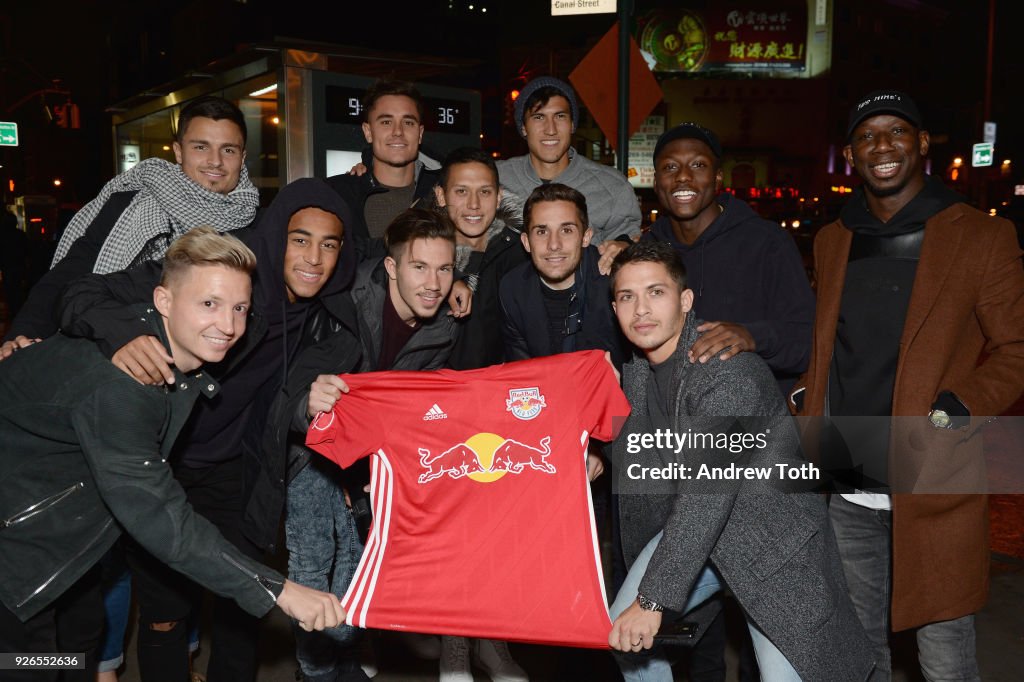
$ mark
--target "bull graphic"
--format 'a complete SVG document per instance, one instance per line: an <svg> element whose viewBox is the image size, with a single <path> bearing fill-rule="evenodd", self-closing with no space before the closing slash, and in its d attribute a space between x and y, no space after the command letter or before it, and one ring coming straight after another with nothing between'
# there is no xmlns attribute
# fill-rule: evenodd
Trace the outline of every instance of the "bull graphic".
<svg viewBox="0 0 1024 682"><path fill-rule="evenodd" d="M461 478L471 473L484 472L476 452L470 447L464 443L460 443L433 457L428 449L419 448L420 459L421 465L428 470L418 477L418 483L423 484L447 474L453 479Z"/></svg>
<svg viewBox="0 0 1024 682"><path fill-rule="evenodd" d="M506 439L495 451L490 471L505 471L515 474L521 473L525 466L550 474L556 473L556 468L545 460L551 453L549 445L552 437L548 436L541 439L539 449L511 439Z"/></svg>

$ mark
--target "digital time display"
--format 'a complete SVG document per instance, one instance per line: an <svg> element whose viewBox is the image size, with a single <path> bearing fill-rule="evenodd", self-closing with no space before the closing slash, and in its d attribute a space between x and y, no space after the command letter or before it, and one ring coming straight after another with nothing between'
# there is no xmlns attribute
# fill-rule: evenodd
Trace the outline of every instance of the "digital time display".
<svg viewBox="0 0 1024 682"><path fill-rule="evenodd" d="M424 97L423 101L424 111L423 125L427 131L457 134L470 134L471 105L467 99ZM365 94L365 89L342 86L326 86L325 91L325 116L328 123L360 125L364 118L362 99Z"/></svg>

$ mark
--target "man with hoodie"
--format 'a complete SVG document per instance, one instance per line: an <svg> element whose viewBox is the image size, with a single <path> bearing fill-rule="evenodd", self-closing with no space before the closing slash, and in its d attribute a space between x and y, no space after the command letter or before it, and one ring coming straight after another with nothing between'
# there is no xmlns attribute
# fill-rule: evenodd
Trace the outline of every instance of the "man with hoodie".
<svg viewBox="0 0 1024 682"><path fill-rule="evenodd" d="M339 467L303 446L309 421L318 411L330 411L348 387L336 374L390 370L426 370L444 368L454 346L459 324L445 313L446 299L454 282L455 230L449 217L426 209L408 209L395 219L385 233L384 241L389 256L360 264L351 294L358 333L358 348L354 348L350 334L333 334L303 353L288 380L283 398L274 411L291 420L286 527L290 578L299 584L343 595L348 588L363 547L355 515L362 517L361 501L365 476ZM365 679L354 651L355 631L347 626L329 632L312 634L296 629L297 655L305 680L312 682ZM354 510L347 509L346 498L352 501Z"/></svg>
<svg viewBox="0 0 1024 682"><path fill-rule="evenodd" d="M704 321L697 330L700 334L689 351L691 362L707 363L713 356L725 361L741 352L755 352L767 362L784 396L804 369L809 355L814 314L814 298L794 242L779 226L758 216L749 205L727 193L722 193L721 146L716 134L699 124L687 122L666 131L657 141L654 153L655 191L664 212L643 239L668 242L681 254L694 295L694 315ZM724 617L718 616L695 648L690 673L702 680L725 679L725 634ZM743 680L758 678L748 638L744 635L740 667Z"/></svg>
<svg viewBox="0 0 1024 682"><path fill-rule="evenodd" d="M722 191L721 144L713 131L688 121L673 128L659 138L654 151L655 191L664 212L644 238L669 242L681 255L695 296L694 314L705 321L699 330L700 335L690 351L691 361L704 362L716 355L724 361L743 351L756 352L768 363L784 395L807 366L814 313L814 298L793 240L775 224L758 216L746 203Z"/></svg>
<svg viewBox="0 0 1024 682"><path fill-rule="evenodd" d="M877 486L854 481L852 489L831 496L830 513L856 611L875 649L878 666L871 680L890 680L889 632L916 629L919 663L926 680L979 680L975 648L974 615L986 602L990 563L985 495L986 480L979 428L1015 404L1024 385L1024 272L1013 224L976 211L924 169L931 140L915 103L905 92L882 90L867 94L850 110L844 156L864 182L843 207L839 220L824 227L815 238L814 257L818 299L813 347L807 372L791 404L806 416L828 416L841 425L868 417L872 428L844 440L851 466L876 473Z"/></svg>
<svg viewBox="0 0 1024 682"><path fill-rule="evenodd" d="M283 507L283 482L247 505L252 481L261 479L261 468L275 457L260 450L268 411L284 381L303 335L316 335L350 314L347 288L354 274L354 250L343 242L344 227L351 219L349 208L320 180L302 179L285 186L253 227L238 234L257 255L249 334L215 373L222 383L219 399L198 407L178 438L171 460L175 475L194 507L244 553L256 557L272 547ZM86 277L68 287L61 326L68 333L94 338L117 365L143 383L173 383L172 360L135 316L125 315L124 304L141 300L158 272L151 263L127 272ZM199 602L196 586L143 553L132 551L130 557L139 590L139 661L143 680L163 678L186 664L184 619ZM214 612L208 679L212 682L254 680L256 669L256 620L221 600Z"/></svg>
<svg viewBox="0 0 1024 682"><path fill-rule="evenodd" d="M217 96L204 96L192 101L181 109L173 148L177 164L157 158L146 159L107 182L98 196L73 216L58 245L51 268L32 289L22 309L9 328L0 351L0 359L9 356L14 349L55 333L59 327L56 313L66 284L89 273L107 273L125 269L148 260L161 258L172 240L198 225L211 225L219 231L235 230L251 224L259 204L259 194L249 179L244 162L247 131L242 112L232 103Z"/></svg>
<svg viewBox="0 0 1024 682"><path fill-rule="evenodd" d="M625 178L615 169L592 161L581 155L571 146L572 136L579 122L579 107L574 91L568 83L553 77L543 76L528 82L515 102L514 119L517 133L527 141L529 154L499 161L498 168L502 185L523 200L538 186L554 182L569 186L583 194L587 202L595 246L608 242L620 242L615 253L639 236L641 221L640 208L633 189ZM607 263L609 267L614 254L608 253Z"/></svg>

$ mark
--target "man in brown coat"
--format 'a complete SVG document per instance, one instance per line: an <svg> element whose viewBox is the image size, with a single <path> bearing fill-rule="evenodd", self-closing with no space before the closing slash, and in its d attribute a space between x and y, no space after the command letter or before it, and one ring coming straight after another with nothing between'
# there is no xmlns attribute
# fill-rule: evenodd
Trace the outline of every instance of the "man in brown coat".
<svg viewBox="0 0 1024 682"><path fill-rule="evenodd" d="M854 604L877 649L878 666L871 680L890 679L888 632L916 628L921 669L927 679L977 680L973 614L984 605L988 586L987 504L980 427L1013 405L1024 387L1024 272L1012 224L978 212L923 171L930 141L915 103L904 92L876 91L863 98L850 113L845 158L864 180L834 223L824 227L815 240L814 251L818 291L814 338L808 371L792 396L793 407L806 416L827 416L835 422L867 417L871 425L854 436L841 427L849 464L862 474L849 493L832 495L830 510Z"/></svg>

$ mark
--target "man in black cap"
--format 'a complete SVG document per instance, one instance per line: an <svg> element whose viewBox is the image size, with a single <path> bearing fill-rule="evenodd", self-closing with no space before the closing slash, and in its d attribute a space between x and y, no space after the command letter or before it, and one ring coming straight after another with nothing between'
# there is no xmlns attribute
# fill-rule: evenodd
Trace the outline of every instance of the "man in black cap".
<svg viewBox="0 0 1024 682"><path fill-rule="evenodd" d="M573 188L585 195L595 246L611 240L623 242L615 252L628 245L640 232L641 218L639 204L632 188L623 176L613 168L594 162L579 154L570 144L579 120L579 108L574 91L568 83L552 77L545 76L529 81L515 101L515 123L517 131L527 141L529 154L500 161L498 167L501 184L523 202L537 186L555 181ZM601 249L608 268L614 254Z"/></svg>
<svg viewBox="0 0 1024 682"><path fill-rule="evenodd" d="M715 357L725 361L745 351L760 355L772 372L784 396L805 368L810 349L815 300L794 242L776 223L760 218L747 203L722 190L722 146L714 132L694 122L685 122L665 132L656 143L654 154L655 178L654 189L664 212L643 239L669 242L681 256L694 297L694 315L703 321L689 355L690 362L705 363ZM718 617L695 648L689 672L695 680L725 679L725 627L723 617ZM740 666L742 679L758 679L757 666L747 637Z"/></svg>
<svg viewBox="0 0 1024 682"><path fill-rule="evenodd" d="M691 361L703 363L715 355L724 361L743 351L755 352L765 360L785 394L805 368L810 348L814 300L799 254L792 239L773 222L760 218L749 205L722 190L722 147L714 132L696 123L687 122L670 129L659 138L654 151L655 191L664 212L644 238L669 242L682 256L695 297L694 306L697 317L706 321L698 331L702 333L691 349Z"/></svg>
<svg viewBox="0 0 1024 682"><path fill-rule="evenodd" d="M849 428L842 430L852 470L872 473L830 499L830 512L855 608L876 648L877 668L872 680L890 680L889 632L916 628L920 665L926 679L978 680L973 614L986 603L989 563L986 498L983 493L986 478L978 428L1013 405L1024 385L1024 273L1013 224L980 213L924 171L930 140L917 106L905 92L876 91L859 100L850 113L844 157L863 179L835 221L818 232L814 248L818 300L814 340L807 373L792 396L793 407L808 416L828 415L834 424L853 416L872 425L851 437Z"/></svg>

